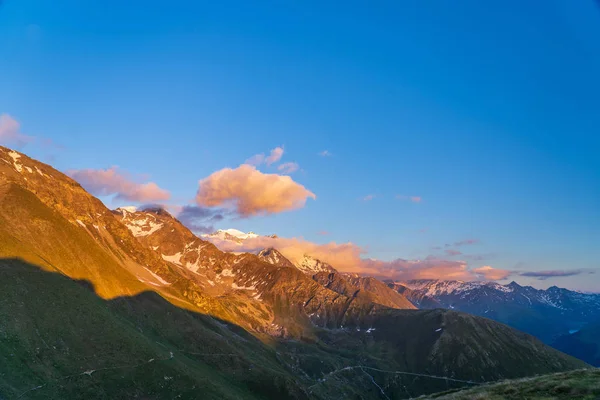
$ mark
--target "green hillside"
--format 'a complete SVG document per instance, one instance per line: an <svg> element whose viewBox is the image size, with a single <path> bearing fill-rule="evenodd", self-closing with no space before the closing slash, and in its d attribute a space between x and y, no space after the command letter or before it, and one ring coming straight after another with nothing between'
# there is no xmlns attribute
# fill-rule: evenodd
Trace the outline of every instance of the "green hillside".
<svg viewBox="0 0 600 400"><path fill-rule="evenodd" d="M498 383L480 386L470 389L439 393L433 395L419 397L419 399L460 400L498 400L509 399L548 400L596 400L600 398L600 369L587 369L521 379L504 381Z"/></svg>

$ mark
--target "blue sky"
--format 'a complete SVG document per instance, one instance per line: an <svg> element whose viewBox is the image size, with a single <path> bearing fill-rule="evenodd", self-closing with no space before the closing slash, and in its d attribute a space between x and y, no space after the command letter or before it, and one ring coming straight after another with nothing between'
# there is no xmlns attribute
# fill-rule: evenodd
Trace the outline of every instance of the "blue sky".
<svg viewBox="0 0 600 400"><path fill-rule="evenodd" d="M600 291L599 261L600 257L600 96L600 9L595 1L465 2L370 2L226 1L220 2L64 1L4 0L0 9L0 111L19 121L24 134L52 139L61 149L30 145L22 150L62 170L118 167L136 179L152 181L171 193L171 204L192 204L200 180L225 167L236 168L248 158L282 145L285 152L280 162L297 162L301 169L290 176L317 196L300 209L263 216L220 221L216 226L305 239L317 243L350 241L368 250L364 256L385 260L433 257L461 260L468 256L471 269L486 265L517 272L507 279L542 287L553 285ZM517 275L520 271L585 270L572 276L541 280ZM475 238L479 242L456 249L464 254L449 256L444 245ZM418 203L395 198L399 195L421 197ZM276 166L262 166L263 173L277 173ZM333 155L326 157L317 155L326 149Z"/></svg>

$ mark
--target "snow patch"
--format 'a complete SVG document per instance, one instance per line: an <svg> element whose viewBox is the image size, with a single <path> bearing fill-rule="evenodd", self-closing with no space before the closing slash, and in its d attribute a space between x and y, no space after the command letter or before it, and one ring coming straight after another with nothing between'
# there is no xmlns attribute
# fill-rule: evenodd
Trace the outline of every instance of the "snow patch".
<svg viewBox="0 0 600 400"><path fill-rule="evenodd" d="M231 286L233 289L240 290L254 290L256 289L254 285L248 286L247 287L243 286L238 286L237 284L233 283L232 282Z"/></svg>
<svg viewBox="0 0 600 400"><path fill-rule="evenodd" d="M177 253L169 256L167 255L161 254L161 257L166 261L171 262L175 264L182 265L181 262L181 252L179 252Z"/></svg>
<svg viewBox="0 0 600 400"><path fill-rule="evenodd" d="M222 276L229 277L234 277L235 275L235 273L230 269L223 269L221 273Z"/></svg>
<svg viewBox="0 0 600 400"><path fill-rule="evenodd" d="M15 168L19 173L23 170L22 166L18 161L18 160L21 156L20 154L14 151L10 151L8 154L13 160L13 164Z"/></svg>
<svg viewBox="0 0 600 400"><path fill-rule="evenodd" d="M161 283L164 285L168 285L172 284L166 281L158 275L153 272L147 268L145 267L143 268L151 274L151 275Z"/></svg>

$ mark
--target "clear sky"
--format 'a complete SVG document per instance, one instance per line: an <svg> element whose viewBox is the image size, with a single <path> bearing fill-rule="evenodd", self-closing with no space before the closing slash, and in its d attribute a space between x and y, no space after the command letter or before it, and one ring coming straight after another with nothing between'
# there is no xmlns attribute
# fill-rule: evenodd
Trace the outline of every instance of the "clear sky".
<svg viewBox="0 0 600 400"><path fill-rule="evenodd" d="M226 1L0 0L0 114L20 124L19 134L52 140L55 145L43 145L39 139L20 149L64 171L109 169L139 183L153 182L171 195L165 202L173 206L226 207L213 192L197 196L199 179L221 187L215 172L230 166L233 176L220 176L228 182L240 180L262 192L264 174L284 174L287 167L295 190L302 186L317 199L305 194L305 204L277 208L272 203L258 213L231 212L223 219L210 222L217 228L232 227L322 244L352 242L364 250L362 257L389 260L466 261L469 271L486 265L512 274L506 279L542 287L555 285L600 292L600 7L592 0L422 2L418 1ZM243 179L240 165L253 156L279 147L285 151L278 162L257 164ZM127 200L102 197L110 207L126 204Z"/></svg>

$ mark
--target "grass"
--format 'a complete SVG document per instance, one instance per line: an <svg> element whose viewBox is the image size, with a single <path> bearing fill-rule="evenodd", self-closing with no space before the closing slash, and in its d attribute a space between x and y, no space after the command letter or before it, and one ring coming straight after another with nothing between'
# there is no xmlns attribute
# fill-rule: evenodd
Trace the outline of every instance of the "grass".
<svg viewBox="0 0 600 400"><path fill-rule="evenodd" d="M514 380L509 380L477 387L473 389L444 392L428 396L419 397L419 399L460 400L476 400L480 399L492 400L513 399L548 400L552 399L561 400L596 400L600 398L600 369L585 369Z"/></svg>
<svg viewBox="0 0 600 400"><path fill-rule="evenodd" d="M45 272L21 261L3 259L0 265L0 399L53 399L76 398L103 399L128 398L160 399L165 398L197 398L232 399L264 398L272 392L282 398L305 398L292 377L280 368L276 370L277 362L274 354L249 335L245 338L231 333L227 328L198 314L194 315L171 305L154 293L149 293L108 302L98 297L86 287L58 274Z"/></svg>

